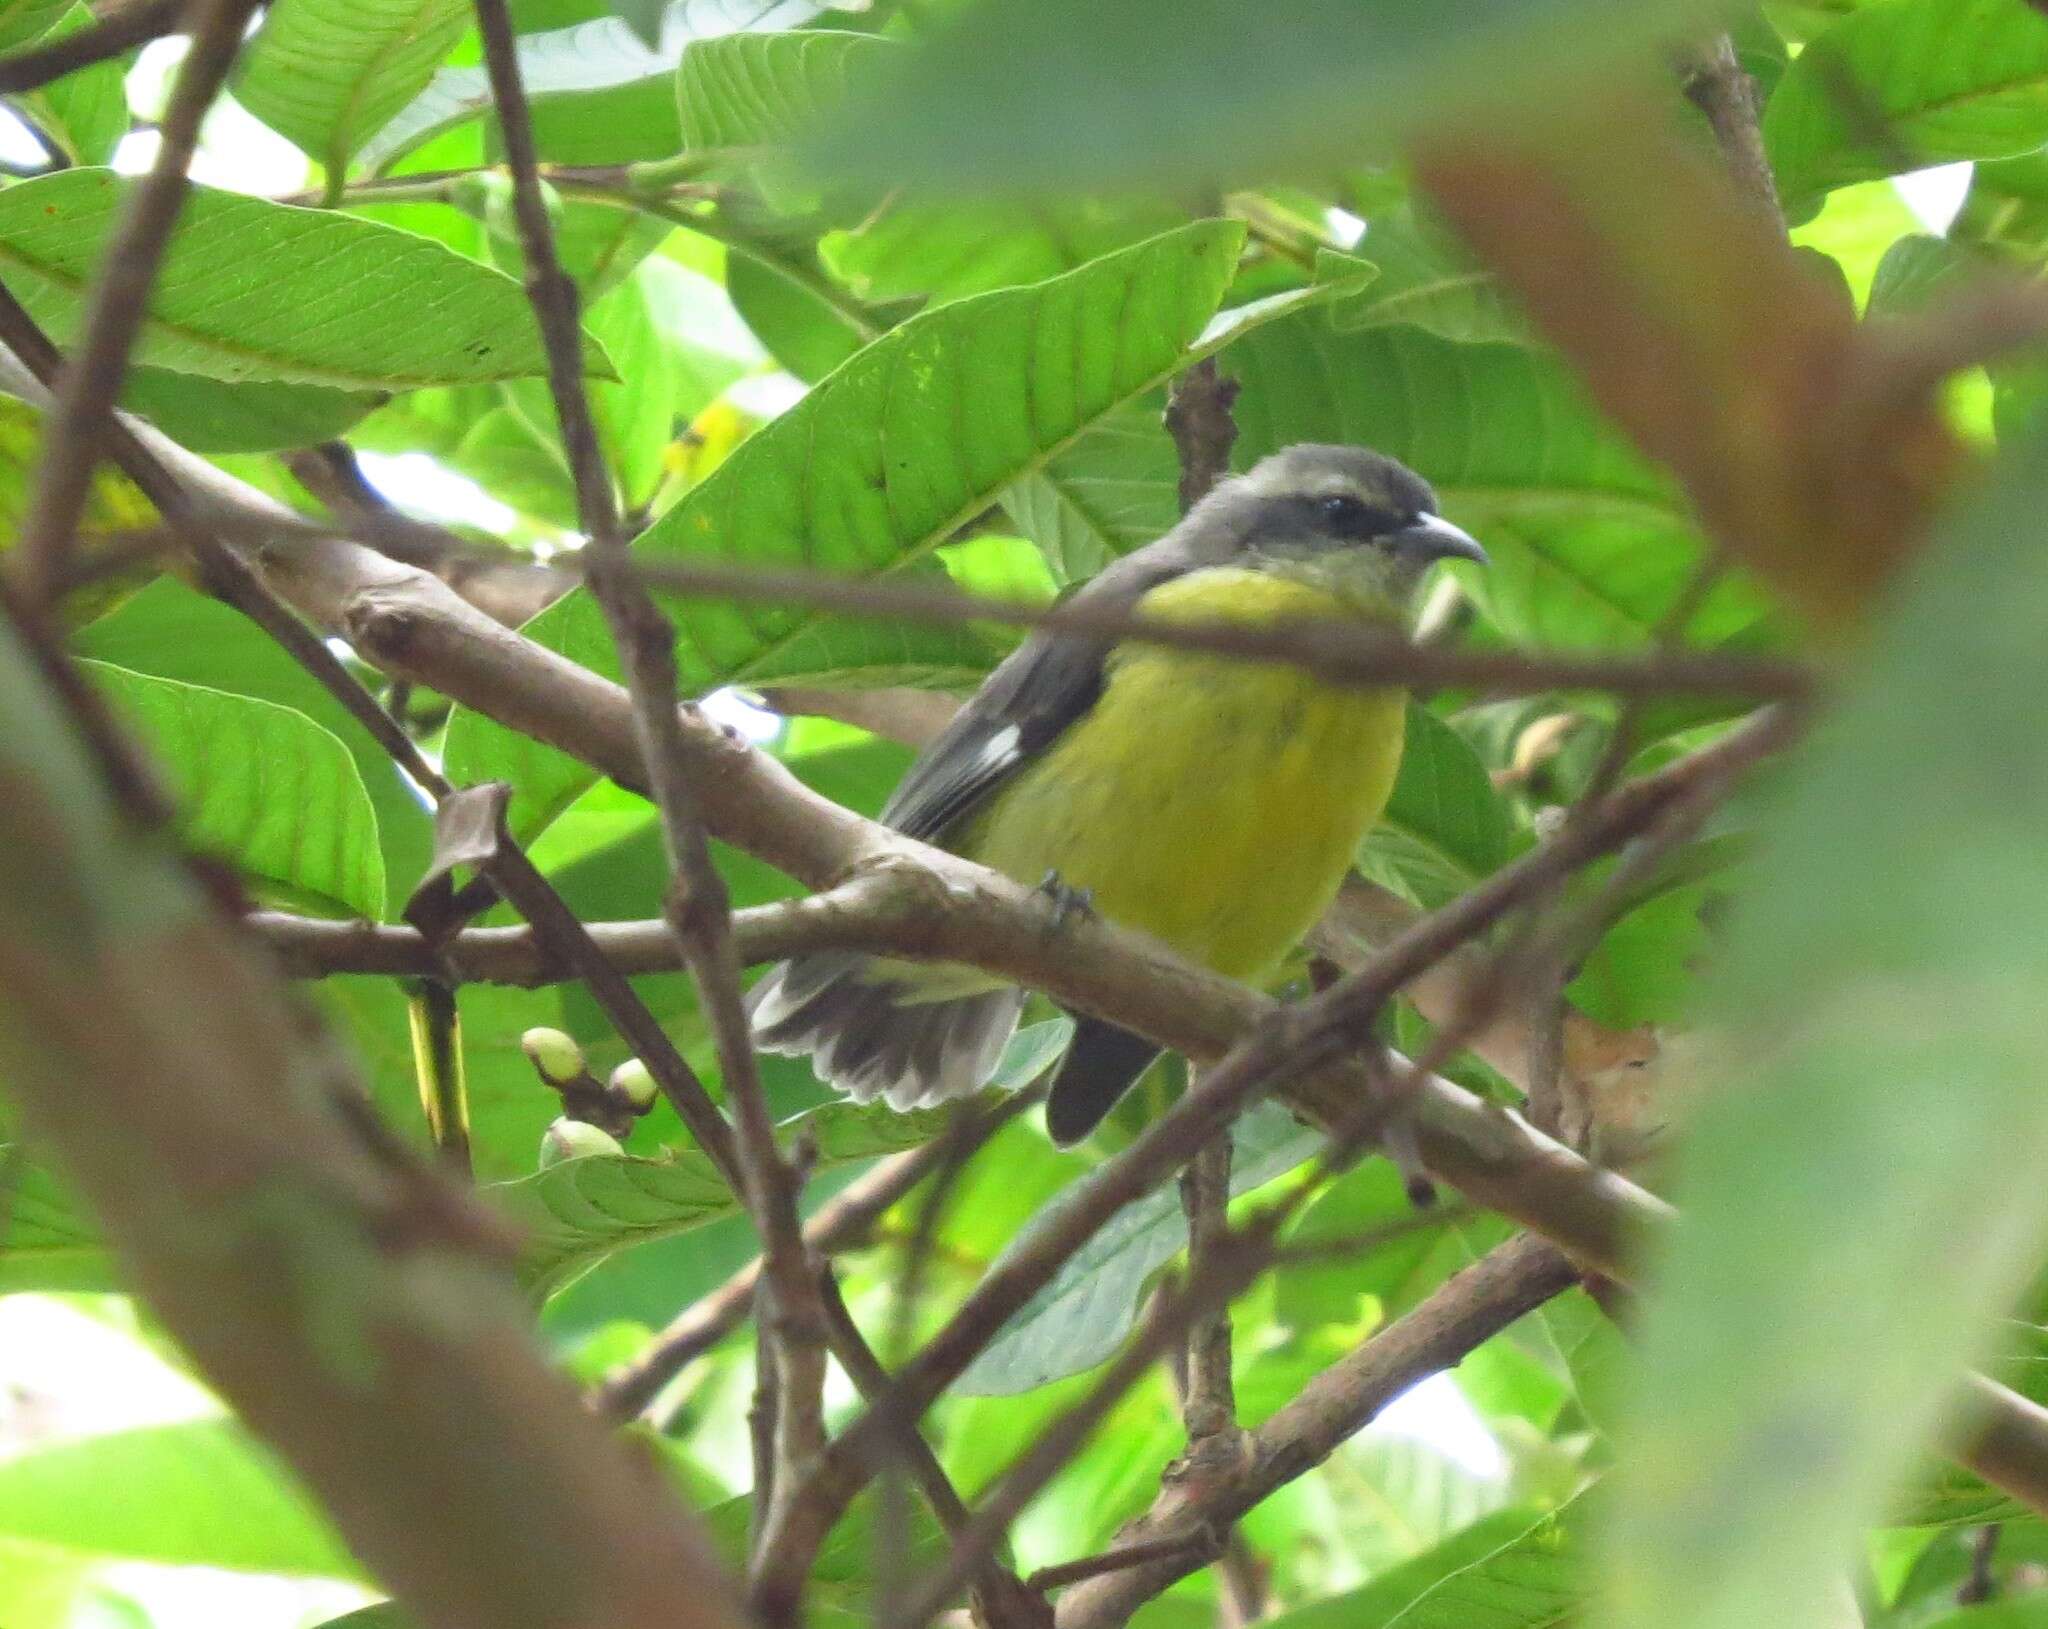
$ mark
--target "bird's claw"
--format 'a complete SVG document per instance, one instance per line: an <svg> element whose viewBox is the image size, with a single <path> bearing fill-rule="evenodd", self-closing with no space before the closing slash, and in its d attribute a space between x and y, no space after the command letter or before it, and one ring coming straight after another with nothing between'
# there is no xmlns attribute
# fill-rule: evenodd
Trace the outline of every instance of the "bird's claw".
<svg viewBox="0 0 2048 1629"><path fill-rule="evenodd" d="M1062 928L1073 916L1091 920L1095 915L1092 888L1075 889L1063 882L1055 868L1047 872L1039 884L1037 891L1047 896L1052 904L1052 924L1055 929Z"/></svg>

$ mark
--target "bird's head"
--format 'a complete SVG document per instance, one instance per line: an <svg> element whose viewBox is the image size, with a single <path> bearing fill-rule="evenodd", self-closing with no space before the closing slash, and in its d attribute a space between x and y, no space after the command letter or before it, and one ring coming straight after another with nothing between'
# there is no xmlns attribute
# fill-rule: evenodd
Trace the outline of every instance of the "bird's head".
<svg viewBox="0 0 2048 1629"><path fill-rule="evenodd" d="M1315 582L1363 608L1406 616L1428 568L1438 560L1457 557L1484 564L1488 558L1478 542L1438 514L1435 494L1426 481L1395 460L1355 445L1297 444L1262 460L1246 475L1218 489L1212 500L1228 519L1227 535L1239 563Z"/></svg>

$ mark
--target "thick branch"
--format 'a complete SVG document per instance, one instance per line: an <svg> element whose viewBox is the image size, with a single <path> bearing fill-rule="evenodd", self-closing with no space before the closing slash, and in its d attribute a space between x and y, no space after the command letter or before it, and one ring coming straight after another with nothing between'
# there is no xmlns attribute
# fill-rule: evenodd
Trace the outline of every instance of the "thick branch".
<svg viewBox="0 0 2048 1629"><path fill-rule="evenodd" d="M91 1203L139 1289L223 1395L316 1491L355 1552L433 1629L731 1629L740 1622L730 1580L653 1470L608 1437L534 1350L494 1223L437 1174L370 1135L358 1083L235 926L220 919L160 842L122 819L6 626L0 623L0 686L9 725L0 735L0 1078Z"/></svg>

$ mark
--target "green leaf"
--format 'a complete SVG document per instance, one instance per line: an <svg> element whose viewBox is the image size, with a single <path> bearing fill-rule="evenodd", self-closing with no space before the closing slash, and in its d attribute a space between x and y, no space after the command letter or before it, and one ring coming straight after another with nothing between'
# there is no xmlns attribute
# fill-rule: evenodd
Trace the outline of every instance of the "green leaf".
<svg viewBox="0 0 2048 1629"><path fill-rule="evenodd" d="M1880 0L1849 15L1816 38L1790 65L1764 112L1763 132L1788 214L1803 220L1826 190L1946 161L2007 158L2048 143L2048 22L2022 0Z"/></svg>
<svg viewBox="0 0 2048 1629"><path fill-rule="evenodd" d="M156 760L169 771L178 795L178 829L181 840L200 852L230 861L261 893L300 908L377 919L385 906L385 876L374 810L357 767L341 740L305 715L274 703L91 663L90 676L138 728Z"/></svg>
<svg viewBox="0 0 2048 1629"><path fill-rule="evenodd" d="M1339 334L1324 313L1309 312L1257 329L1231 348L1222 365L1243 384L1235 412L1242 431L1234 459L1240 467L1297 441L1335 441L1372 446L1403 461L1435 484L1447 513L1487 545L1493 564L1463 578L1503 634L1528 644L1608 647L1646 644L1689 585L1704 555L1683 498L1594 409L1562 364L1545 353L1514 345L1452 343L1409 326ZM1747 580L1731 577L1712 590L1688 626L1692 639L1709 644L1757 620L1765 604Z"/></svg>
<svg viewBox="0 0 2048 1629"><path fill-rule="evenodd" d="M225 381L270 380L350 390L402 389L417 385L511 378L545 373L545 359L522 290L510 279L423 238L360 219L194 186L154 287L136 355L142 362ZM14 291L61 344L76 339L82 299L132 184L108 170L72 168L0 190L0 266ZM610 365L594 342L585 339L586 367L610 378Z"/></svg>
<svg viewBox="0 0 2048 1629"><path fill-rule="evenodd" d="M1320 281L1369 264L1377 274L1360 294L1331 306L1331 323L1340 331L1408 324L1450 340L1531 344L1533 332L1491 275L1458 250L1442 232L1401 214L1374 219L1354 255L1318 253L1317 274Z"/></svg>
<svg viewBox="0 0 2048 1629"><path fill-rule="evenodd" d="M645 260L630 278L588 308L586 325L618 365L621 381L595 383L588 394L601 445L627 508L636 508L650 500L665 473L664 456L678 430L764 356L736 319L722 289L708 280L664 259ZM509 400L538 439L552 443L557 434L550 388L543 380L525 380L507 386Z"/></svg>
<svg viewBox="0 0 2048 1629"><path fill-rule="evenodd" d="M1209 321L1230 278L1243 230L1233 223L1204 221L1042 284L991 293L923 313L866 348L781 417L757 433L637 542L642 558L710 556L756 567L792 567L857 576L936 570L931 551L1106 414L1157 386L1176 367L1261 321L1323 296L1304 290ZM806 608L696 600L667 602L678 623L678 668L686 693L738 682L972 683L980 679L993 653L971 629L875 623ZM509 779L517 790L514 829L532 831L592 780L588 769L466 711L450 725L449 770L462 780ZM588 666L615 672L611 643L590 596L579 590L534 621L528 634Z"/></svg>
<svg viewBox="0 0 2048 1629"><path fill-rule="evenodd" d="M970 202L944 206L899 200L867 218L856 230L828 232L819 248L825 264L861 298L873 303L923 296L940 301L1046 279L1170 229L1185 217L1166 205L1139 200L1110 203L1085 199L1057 199L1034 204Z"/></svg>
<svg viewBox="0 0 2048 1629"><path fill-rule="evenodd" d="M21 1146L7 1143L0 1127L0 1295L22 1292L107 1291L121 1287L107 1247L66 1186L55 1174L33 1160Z"/></svg>
<svg viewBox="0 0 2048 1629"><path fill-rule="evenodd" d="M1995 249L2027 266L2039 266L2048 256L2048 153L2034 153L2007 160L1975 164L1963 205L1949 231L1950 240Z"/></svg>
<svg viewBox="0 0 2048 1629"><path fill-rule="evenodd" d="M1138 1318L1146 1280L1187 1243L1186 1223L1178 1191L1170 1185L1126 1205L1076 1252L1048 1285L1017 1311L952 1389L962 1396L1003 1396L1031 1390L1097 1366L1113 1355ZM1322 1145L1321 1135L1297 1124L1285 1110L1265 1104L1240 1120L1235 1131L1237 1155L1232 1174L1232 1194L1248 1193L1311 1158ZM1035 1230L1026 1226L1004 1254L1026 1247Z"/></svg>
<svg viewBox="0 0 2048 1629"><path fill-rule="evenodd" d="M1159 538L1178 521L1178 457L1162 422L1163 397L1154 393L1114 410L1071 446L1054 455L1044 467L1013 482L1003 495L1004 506L1021 532L1037 544L1060 583L1084 582L1114 559Z"/></svg>
<svg viewBox="0 0 2048 1629"><path fill-rule="evenodd" d="M1921 1629L2048 1629L2048 1595L2036 1594L1969 1607L1926 1621Z"/></svg>
<svg viewBox="0 0 2048 1629"><path fill-rule="evenodd" d="M608 162L673 155L681 144L671 79L689 42L738 30L792 28L809 20L822 8L808 0L671 0L663 15L659 46L650 47L629 23L611 16L523 36L517 42L522 78L532 102L543 156L562 162ZM378 171L435 136L488 110L493 105L486 74L481 67L443 67L423 91L362 147L359 157L367 167ZM605 125L621 126L637 135L625 152L606 145L574 155L547 139L569 121L586 128L581 140L606 141Z"/></svg>
<svg viewBox="0 0 2048 1629"><path fill-rule="evenodd" d="M112 1433L47 1447L0 1462L0 1533L106 1557L264 1573L360 1579L361 1569L308 1500L239 1424L229 1420L208 1420Z"/></svg>
<svg viewBox="0 0 2048 1629"><path fill-rule="evenodd" d="M310 720L345 744L372 804L389 895L404 898L425 866L431 843L430 822L419 799L368 732L265 632L234 610L172 578L160 578L74 638L77 654L125 670L276 704Z"/></svg>
<svg viewBox="0 0 2048 1629"><path fill-rule="evenodd" d="M68 13L77 0L6 0L0 7L0 49L11 52L35 42L48 34Z"/></svg>
<svg viewBox="0 0 2048 1629"><path fill-rule="evenodd" d="M380 403L378 394L258 380L229 383L161 368L139 367L129 369L120 398L122 406L146 418L189 450L210 454L265 452L305 447L340 436Z"/></svg>
<svg viewBox="0 0 2048 1629"><path fill-rule="evenodd" d="M1945 1416L1951 1386L2035 1271L2048 1218L2048 1102L2038 1085L2048 1067L2048 950L2035 928L2048 904L2036 811L2048 793L2048 742L2038 725L2047 678L2048 567L2032 540L2048 492L2048 438L2018 443L1970 503L1955 512L1889 598L1856 676L1844 676L1827 727L1773 790L1777 819L1725 945L1710 1015L1742 1038L1726 1067L1740 1089L1702 1090L1689 1117L1677 1229L1644 1318L1640 1383L1618 1456L1626 1493L1615 1504L1612 1623L1682 1629L1747 1629L1761 1621L1805 1622L1822 1609L1844 1559Z"/></svg>
<svg viewBox="0 0 2048 1629"><path fill-rule="evenodd" d="M704 156L732 153L751 155L764 148L786 144L843 99L852 84L866 82L903 47L877 36L821 29L786 32L750 32L694 41L683 52L677 69L676 88L683 151Z"/></svg>
<svg viewBox="0 0 2048 1629"><path fill-rule="evenodd" d="M810 148L818 170L893 186L942 186L954 192L1169 187L1195 181L1261 179L1313 165L1357 163L1362 152L1381 155L1403 134L1479 110L1497 121L1503 103L1555 95L1560 75L1581 84L1636 45L1658 42L1721 13L1705 0L1391 0L1367 7L1350 0L1281 0L1250 10L1226 0L989 0L956 13L931 42L820 129Z"/></svg>
<svg viewBox="0 0 2048 1629"><path fill-rule="evenodd" d="M470 20L465 0L276 0L244 52L233 86L240 104L319 163L337 183L355 152L425 87Z"/></svg>
<svg viewBox="0 0 2048 1629"><path fill-rule="evenodd" d="M0 559L21 533L41 458L43 415L41 409L11 396L0 396ZM149 527L157 522L156 509L132 482L104 463L92 478L80 524L80 536L90 538ZM145 565L136 571L120 573L80 591L69 601L69 608L84 622L111 612L154 573L155 566Z"/></svg>
<svg viewBox="0 0 2048 1629"><path fill-rule="evenodd" d="M1460 734L1421 705L1410 702L1407 712L1406 737L1399 773L1383 815L1360 849L1357 865L1366 876L1429 910L1437 907L1502 865L1509 856L1510 824L1507 809L1473 747Z"/></svg>
<svg viewBox="0 0 2048 1629"><path fill-rule="evenodd" d="M612 1251L695 1228L738 1212L740 1202L706 1156L692 1147L660 1161L601 1155L574 1160L486 1189L492 1200L525 1237L519 1267L521 1279L538 1297L548 1296ZM942 1110L902 1114L883 1105L832 1103L794 1122L818 1142L820 1168L895 1152L924 1143L941 1132L950 1116Z"/></svg>
<svg viewBox="0 0 2048 1629"><path fill-rule="evenodd" d="M1876 269L1866 312L1872 316L1901 316L1923 311L1982 278L1990 261L1967 245L1923 234L1908 234L1891 245Z"/></svg>
<svg viewBox="0 0 2048 1629"><path fill-rule="evenodd" d="M123 63L109 59L75 71L12 100L21 113L45 135L70 164L106 164L131 126ZM54 26L35 43L45 45L93 25L95 13L83 3L65 6Z"/></svg>
<svg viewBox="0 0 2048 1629"><path fill-rule="evenodd" d="M1503 1510L1485 1517L1416 1556L1380 1572L1368 1585L1269 1618L1271 1629L1400 1629L1537 1629L1559 1622L1559 1606L1576 1605L1585 1593L1581 1571L1563 1551L1560 1515L1532 1519L1526 1510Z"/></svg>

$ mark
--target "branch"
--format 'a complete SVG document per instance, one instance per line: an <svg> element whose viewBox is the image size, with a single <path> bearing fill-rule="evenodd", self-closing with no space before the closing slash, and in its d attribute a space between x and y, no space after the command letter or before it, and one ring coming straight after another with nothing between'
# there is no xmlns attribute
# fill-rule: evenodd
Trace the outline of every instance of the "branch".
<svg viewBox="0 0 2048 1629"><path fill-rule="evenodd" d="M91 27L0 57L0 95L29 92L79 69L122 54L132 48L180 30L187 7L186 0L138 0L109 13Z"/></svg>
<svg viewBox="0 0 2048 1629"><path fill-rule="evenodd" d="M1775 181L1760 127L1760 105L1755 82L1741 64L1731 37L1723 32L1702 47L1683 53L1680 62L1685 94L1708 120L1738 188L1781 233L1783 222Z"/></svg>
<svg viewBox="0 0 2048 1629"><path fill-rule="evenodd" d="M1271 1007L1257 994L1175 962L1146 941L1094 922L1070 922L1052 937L1039 900L988 872L890 833L805 788L784 766L682 710L711 830L796 878L822 889L851 878L842 894L805 901L783 923L784 955L833 932L886 949L891 936L915 954L985 962L1061 998L1116 1016L1200 1061L1217 1058ZM178 482L236 519L243 534L270 526L276 541L259 556L267 577L304 615L348 638L366 660L435 689L581 759L627 786L642 784L626 697L618 685L505 629L435 579L348 541L303 536L290 512L132 420L130 428ZM1413 1093L1414 1134L1432 1171L1475 1201L1549 1236L1585 1265L1620 1278L1630 1273L1624 1242L1661 1226L1666 1207L1612 1172L1597 1170L1504 1111L1434 1078ZM1977 1438L1961 1455L1978 1473L2038 1509L2048 1510L2048 1413L1990 1381L1978 1380ZM1341 1069L1294 1085L1286 1095L1299 1114L1329 1124L1359 1082ZM0 357L0 375L19 387L22 376ZM868 921L854 907L864 900L878 912Z"/></svg>
<svg viewBox="0 0 2048 1629"><path fill-rule="evenodd" d="M740 966L732 945L729 892L714 864L678 708L674 629L634 574L584 387L578 291L559 263L545 201L508 0L475 0L488 74L512 178L529 295L545 344L551 390L586 535L590 586L604 613L628 681L639 748L658 809L672 880L663 911L684 953L713 1037L727 1100L734 1110L741 1190L763 1242L763 1344L776 1370L775 1471L767 1525L826 1447L823 1410L828 1316L805 1246L797 1204L803 1179L778 1146L741 995ZM773 1576L755 1581L771 1622L794 1621L803 1579Z"/></svg>
<svg viewBox="0 0 2048 1629"><path fill-rule="evenodd" d="M986 1113L957 1118L945 1134L916 1148L883 1160L820 1208L804 1227L804 1246L816 1258L863 1244L877 1220L935 1170L967 1158L1001 1127L1042 1099L1041 1088L1011 1094ZM757 1258L671 1322L646 1351L608 1376L592 1393L592 1405L605 1416L621 1421L648 1408L663 1387L693 1361L741 1325L749 1314L762 1263Z"/></svg>
<svg viewBox="0 0 2048 1629"><path fill-rule="evenodd" d="M741 1622L726 1572L653 1470L604 1433L534 1349L497 1224L441 1176L373 1133L362 1091L335 1046L185 874L162 840L124 818L11 630L0 620L0 686L9 725L0 735L0 1079L91 1204L136 1285L210 1382L316 1492L353 1550L430 1629L734 1629Z"/></svg>
<svg viewBox="0 0 2048 1629"><path fill-rule="evenodd" d="M1059 1629L1102 1629L1123 1624L1138 1607L1204 1562L1189 1542L1197 1533L1221 1531L1273 1492L1318 1465L1402 1392L1429 1375L1452 1367L1478 1345L1577 1281L1577 1271L1561 1253L1539 1237L1523 1234L1454 1276L1412 1311L1375 1334L1348 1357L1319 1375L1299 1396L1252 1433L1248 1452L1235 1472L1167 1480L1151 1511L1117 1535L1117 1548L1178 1543L1181 1549L1080 1582L1060 1599L1055 1619Z"/></svg>
<svg viewBox="0 0 2048 1629"><path fill-rule="evenodd" d="M82 320L81 339L57 384L54 408L46 420L36 486L18 539L19 567L31 599L47 598L64 578L80 518L132 348L147 313L150 290L189 186L187 172L197 144L201 123L232 67L257 0L199 0L192 48L180 66L160 127L161 146L149 174L138 184L102 254Z"/></svg>
<svg viewBox="0 0 2048 1629"><path fill-rule="evenodd" d="M1231 410L1241 387L1236 379L1222 377L1213 356L1195 364L1176 378L1164 412L1164 424L1175 445L1179 464L1178 503L1183 516L1228 472L1230 455L1239 433Z"/></svg>

